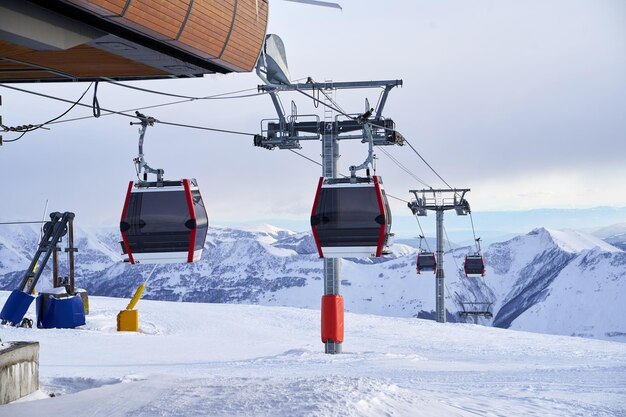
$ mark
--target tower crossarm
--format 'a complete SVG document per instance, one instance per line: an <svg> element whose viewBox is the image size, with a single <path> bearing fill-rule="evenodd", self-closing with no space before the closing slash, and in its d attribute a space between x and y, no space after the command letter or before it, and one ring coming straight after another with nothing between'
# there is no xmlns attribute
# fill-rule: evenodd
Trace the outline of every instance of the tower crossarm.
<svg viewBox="0 0 626 417"><path fill-rule="evenodd" d="M455 210L458 215L465 215L470 212L470 208L469 204L465 198L465 194L471 189L438 189L428 188L430 189L412 190L408 191L416 197L408 206L412 210L413 214L420 215L426 215L426 210Z"/></svg>

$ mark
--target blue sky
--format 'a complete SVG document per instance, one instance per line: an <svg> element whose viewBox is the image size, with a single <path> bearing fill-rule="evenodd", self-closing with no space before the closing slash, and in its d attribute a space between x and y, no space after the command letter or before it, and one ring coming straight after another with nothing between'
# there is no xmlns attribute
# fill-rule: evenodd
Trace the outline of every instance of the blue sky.
<svg viewBox="0 0 626 417"><path fill-rule="evenodd" d="M451 185L473 189L468 196L480 228L493 229L487 213L551 208L581 210L599 206L625 208L626 150L626 3L622 1L343 1L343 12L274 0L270 5L269 32L279 34L285 42L292 79L343 80L403 79L405 86L392 92L384 113ZM116 224L128 181L134 178L137 133L125 117L109 116L79 122L58 124L0 148L2 218L38 219L47 198L52 210L73 210L84 224ZM307 219L321 168L288 152L253 149L251 138L181 129L159 125L148 130L145 149L149 165L165 168L167 178L197 177L213 223L226 224L283 221L285 225ZM229 101L199 102L153 110L148 114L162 120L259 133L261 119L276 117L268 96ZM142 82L137 85L180 94L205 95L254 87L261 82L254 74L209 75L202 79ZM66 105L0 88L4 103L0 110L6 125L42 122L66 110ZM117 110L170 101L165 98L102 83L98 95L101 106ZM383 177L388 193L409 200L408 190L421 186L378 151L378 174ZM386 149L428 184L438 187L442 185L408 147ZM78 83L18 86L75 100L88 85ZM338 92L337 101L348 112L361 112L366 97L376 104L377 91ZM345 143L341 150L342 169L364 160L366 148L358 143ZM284 95L284 106L296 100L300 114L322 112L301 96ZM301 152L319 161L319 144L307 142ZM391 203L396 217L410 214L402 201ZM70 116L89 115L91 110L76 109ZM561 227L576 227L579 219Z"/></svg>

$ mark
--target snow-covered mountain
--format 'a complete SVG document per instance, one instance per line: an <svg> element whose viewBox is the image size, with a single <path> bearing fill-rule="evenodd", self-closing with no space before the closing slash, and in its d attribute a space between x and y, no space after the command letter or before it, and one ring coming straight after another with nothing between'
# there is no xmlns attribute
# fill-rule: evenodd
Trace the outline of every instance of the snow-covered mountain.
<svg viewBox="0 0 626 417"><path fill-rule="evenodd" d="M458 313L468 301L492 303L493 319L479 318L477 322L498 327L626 341L625 305L622 301L626 295L626 253L596 237L573 231L559 231L540 228L505 242L496 243L485 248L486 276L466 278L462 270L464 258L472 249L467 247L451 249L445 256L448 321L461 321ZM244 229L210 227L202 261L192 265L180 264L157 265L148 283L144 298L157 300L256 304L319 308L322 291L322 262L318 257L311 235L263 225ZM380 259L343 259L342 290L348 311L389 316L434 318L434 273L415 274L416 248L403 244L393 246L391 255ZM128 298L152 271L153 265L137 266L123 263L119 248L119 233L114 229L75 229L75 240L79 251L76 256L76 284L94 294ZM0 289L13 289L27 265L38 236L37 227L14 227L0 230Z"/></svg>
<svg viewBox="0 0 626 417"><path fill-rule="evenodd" d="M560 231L537 229L524 236L520 236L509 241L489 246L486 258L490 285L494 292L495 314L493 325L497 327L512 328L626 341L623 329L626 325L623 319L626 307L619 299L626 294L626 253L592 236L573 231Z"/></svg>

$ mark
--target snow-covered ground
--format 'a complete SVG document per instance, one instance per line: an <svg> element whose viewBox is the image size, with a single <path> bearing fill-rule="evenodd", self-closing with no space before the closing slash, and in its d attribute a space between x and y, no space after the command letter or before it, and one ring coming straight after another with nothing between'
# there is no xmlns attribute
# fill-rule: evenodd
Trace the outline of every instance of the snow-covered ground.
<svg viewBox="0 0 626 417"><path fill-rule="evenodd" d="M285 307L140 301L140 333L116 333L116 314L128 301L123 299L91 297L87 325L75 330L0 328L2 340L36 340L40 342L41 391L26 399L0 407L1 416L394 416L626 416L626 344L622 343L529 333L465 324L440 324L425 320L354 314L346 314L346 339L342 355L325 355L319 337L319 311ZM0 292L0 304L4 304L8 293Z"/></svg>

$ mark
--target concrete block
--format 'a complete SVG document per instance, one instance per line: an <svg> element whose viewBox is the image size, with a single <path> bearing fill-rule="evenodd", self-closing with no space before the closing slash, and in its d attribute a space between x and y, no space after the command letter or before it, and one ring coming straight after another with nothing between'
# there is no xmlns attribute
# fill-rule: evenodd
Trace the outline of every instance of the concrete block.
<svg viewBox="0 0 626 417"><path fill-rule="evenodd" d="M39 389L39 342L4 342L0 347L0 405L11 402L30 394Z"/></svg>

